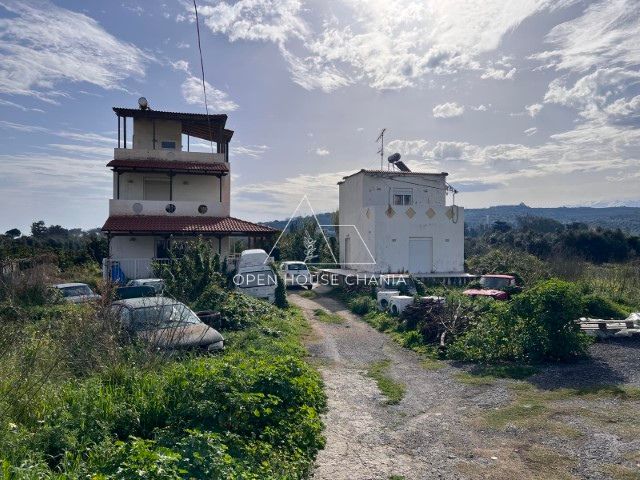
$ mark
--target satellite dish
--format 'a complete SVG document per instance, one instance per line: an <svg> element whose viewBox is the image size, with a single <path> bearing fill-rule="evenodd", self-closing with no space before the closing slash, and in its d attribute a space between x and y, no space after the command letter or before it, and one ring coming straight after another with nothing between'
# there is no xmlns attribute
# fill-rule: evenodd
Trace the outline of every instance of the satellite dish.
<svg viewBox="0 0 640 480"><path fill-rule="evenodd" d="M145 110L148 108L148 102L146 98L144 97L140 97L138 100L138 102L140 109Z"/></svg>
<svg viewBox="0 0 640 480"><path fill-rule="evenodd" d="M392 164L394 164L399 161L401 157L400 153L394 153L388 157L388 162Z"/></svg>

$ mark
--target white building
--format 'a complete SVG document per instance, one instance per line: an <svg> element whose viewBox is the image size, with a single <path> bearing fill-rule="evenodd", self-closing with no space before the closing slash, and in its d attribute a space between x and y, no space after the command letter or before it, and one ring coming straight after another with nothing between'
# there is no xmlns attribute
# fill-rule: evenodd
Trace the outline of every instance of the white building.
<svg viewBox="0 0 640 480"><path fill-rule="evenodd" d="M230 217L230 180L229 143L234 132L225 128L227 116L223 114L211 115L159 111L146 108L134 109L113 107L118 119L118 147L114 151L114 159L106 165L113 170L113 197L109 202L109 217L102 228L109 240L109 257L103 264L105 277L119 280L152 276L152 262L165 260L171 242L201 235L209 239L222 257L230 257L233 237L249 238L250 245L277 232L268 227ZM191 137L213 142L216 153L189 152ZM132 142L127 142L127 118L133 119Z"/></svg>
<svg viewBox="0 0 640 480"><path fill-rule="evenodd" d="M447 278L464 276L464 209L456 205L446 205L447 173L426 173L363 169L343 179L339 184L339 240L340 262L344 268L377 273L410 273L418 277Z"/></svg>

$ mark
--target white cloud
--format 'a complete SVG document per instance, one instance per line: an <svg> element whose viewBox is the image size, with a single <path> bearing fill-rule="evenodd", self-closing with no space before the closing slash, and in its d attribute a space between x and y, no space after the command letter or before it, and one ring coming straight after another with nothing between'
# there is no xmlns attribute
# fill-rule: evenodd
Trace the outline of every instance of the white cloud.
<svg viewBox="0 0 640 480"><path fill-rule="evenodd" d="M622 103L616 103L619 99L615 99L623 94L632 86L640 83L640 72L632 70L627 70L620 68L602 68L580 78L571 86L567 84L567 79L563 77L554 80L550 83L544 98L545 103L553 103L575 108L583 118L592 120L607 116L607 107L613 115L620 110Z"/></svg>
<svg viewBox="0 0 640 480"><path fill-rule="evenodd" d="M538 129L536 128L538 127L532 127L525 130L524 131L525 135L530 136L532 136L536 134Z"/></svg>
<svg viewBox="0 0 640 480"><path fill-rule="evenodd" d="M171 65L174 70L184 71L184 72L188 73L190 72L189 67L189 62L185 60L178 60L174 62L171 62Z"/></svg>
<svg viewBox="0 0 640 480"><path fill-rule="evenodd" d="M243 146L245 145L231 144L231 151L232 155L245 156L255 158L259 158L270 148L266 145L251 145Z"/></svg>
<svg viewBox="0 0 640 480"><path fill-rule="evenodd" d="M302 38L307 32L307 27L305 23L298 15L301 9L302 2L298 0L240 0L234 3L229 3L222 1L214 5L202 5L198 10L199 15L204 19L204 24L214 32L226 34L230 41L245 40L270 41L276 43L281 43L292 37ZM191 14L192 6L188 4L189 14Z"/></svg>
<svg viewBox="0 0 640 480"><path fill-rule="evenodd" d="M427 73L450 74L466 69L483 72L484 78L511 79L515 73L506 56L484 68L477 59L483 54L495 50L505 35L530 16L545 9L557 8L573 1L531 0L524 2L505 2L498 0L452 0L445 2L434 0L343 0L335 3L335 11L340 10L340 19L334 15L323 19L313 18L314 9L303 9L301 0L241 0L233 4L224 1L199 8L205 23L213 32L225 34L231 40L269 41L277 44L290 69L294 81L304 88L330 91L357 81L367 83L375 89L398 89L418 84ZM184 3L188 16L193 17L192 7Z"/></svg>
<svg viewBox="0 0 640 480"><path fill-rule="evenodd" d="M150 60L149 56L133 45L119 40L107 32L93 19L83 14L64 9L44 0L34 3L12 0L0 0L0 4L10 12L10 17L0 19L0 92L15 95L30 95L45 101L56 103L56 99L66 95L60 89L63 82L87 82L105 89L122 89L122 81L129 77L143 77L145 73L145 64Z"/></svg>
<svg viewBox="0 0 640 480"><path fill-rule="evenodd" d="M483 104L481 104L475 107L473 106L470 108L475 111L487 111L487 106Z"/></svg>
<svg viewBox="0 0 640 480"><path fill-rule="evenodd" d="M516 68L511 68L510 70L498 69L489 66L481 76L482 79L491 79L498 80L513 79L516 72Z"/></svg>
<svg viewBox="0 0 640 480"><path fill-rule="evenodd" d="M318 148L315 150L315 154L319 156L326 156L330 154L330 151L324 148Z"/></svg>
<svg viewBox="0 0 640 480"><path fill-rule="evenodd" d="M443 104L437 105L433 108L433 116L436 118L452 118L461 116L464 113L465 107L454 102L448 102Z"/></svg>
<svg viewBox="0 0 640 480"><path fill-rule="evenodd" d="M525 107L525 109L530 117L535 117L539 114L543 107L543 105L538 103L530 105L529 105Z"/></svg>
<svg viewBox="0 0 640 480"><path fill-rule="evenodd" d="M230 99L226 93L215 88L207 82L205 82L207 95L207 101L210 109L221 111L233 111L239 107L234 101ZM201 80L193 76L189 76L182 84L181 89L183 97L187 103L197 105L204 105L204 95Z"/></svg>
<svg viewBox="0 0 640 480"><path fill-rule="evenodd" d="M632 67L640 64L640 3L636 0L601 0L593 3L587 8L584 14L554 27L545 39L556 48L539 53L531 57L540 61L548 68L586 72L594 66L605 67Z"/></svg>

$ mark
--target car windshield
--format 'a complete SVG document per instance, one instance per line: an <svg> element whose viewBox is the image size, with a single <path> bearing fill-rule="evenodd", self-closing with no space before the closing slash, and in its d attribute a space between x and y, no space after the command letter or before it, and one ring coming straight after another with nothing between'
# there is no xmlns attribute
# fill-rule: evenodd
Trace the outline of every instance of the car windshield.
<svg viewBox="0 0 640 480"><path fill-rule="evenodd" d="M296 263L294 264L289 264L288 266L288 270L291 271L306 271L308 270L306 264L300 263Z"/></svg>
<svg viewBox="0 0 640 480"><path fill-rule="evenodd" d="M510 284L510 279L501 277L482 277L479 282L486 288L498 289L508 287Z"/></svg>
<svg viewBox="0 0 640 480"><path fill-rule="evenodd" d="M177 304L151 305L133 309L130 316L131 326L132 330L146 330L156 328L167 328L183 324L198 324L202 322L189 308L182 304L176 303Z"/></svg>
<svg viewBox="0 0 640 480"><path fill-rule="evenodd" d="M73 297L89 295L93 294L92 290L86 285L82 285L78 286L72 286L60 288L64 297L66 298Z"/></svg>

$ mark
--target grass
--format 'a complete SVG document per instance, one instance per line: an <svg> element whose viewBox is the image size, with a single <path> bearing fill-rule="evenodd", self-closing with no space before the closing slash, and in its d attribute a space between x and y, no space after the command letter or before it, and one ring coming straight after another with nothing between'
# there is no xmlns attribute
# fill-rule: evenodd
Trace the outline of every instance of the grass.
<svg viewBox="0 0 640 480"><path fill-rule="evenodd" d="M421 363L421 365L424 369L428 370L435 371L442 369L447 365L444 362L430 357L426 357Z"/></svg>
<svg viewBox="0 0 640 480"><path fill-rule="evenodd" d="M320 308L314 310L314 315L316 319L324 323L331 324L343 324L344 320L339 314L332 313Z"/></svg>
<svg viewBox="0 0 640 480"><path fill-rule="evenodd" d="M386 359L371 364L367 371L367 376L375 380L378 387L381 392L387 399L385 404L392 405L398 404L404 396L405 392L405 388L404 384L397 382L389 376L388 372L391 362L390 360Z"/></svg>
<svg viewBox="0 0 640 480"><path fill-rule="evenodd" d="M633 439L640 435L640 422L635 413L640 405L640 389L636 387L605 385L576 389L541 390L526 382L516 382L511 385L514 397L511 403L486 413L483 420L484 425L492 429L503 430L510 426L525 429L530 432L548 432L564 438L576 438L585 434L581 431L567 423L567 418L578 418L598 429L607 431L623 438ZM616 404L612 406L610 402L603 403L602 400L616 400ZM586 407L585 400L590 402Z"/></svg>
<svg viewBox="0 0 640 480"><path fill-rule="evenodd" d="M305 290L299 293L301 297L309 299L313 299L317 297L317 293L315 291L311 290Z"/></svg>
<svg viewBox="0 0 640 480"><path fill-rule="evenodd" d="M504 365L476 365L471 371L458 373L454 376L464 384L477 386L482 385L491 385L498 379L508 379L523 380L538 372L537 367L515 364L506 364Z"/></svg>

